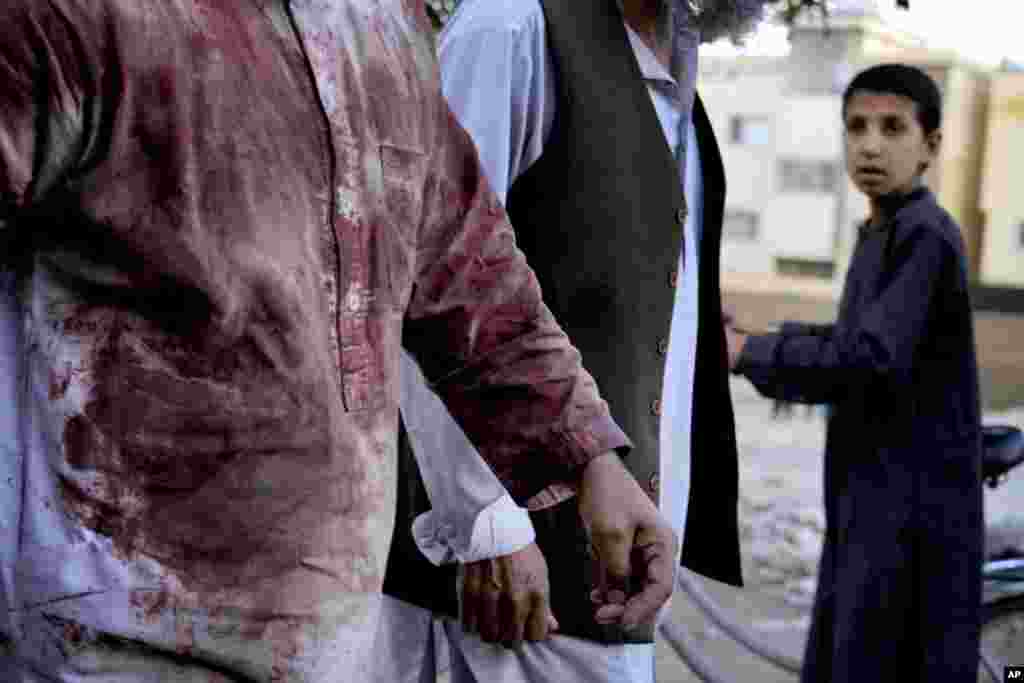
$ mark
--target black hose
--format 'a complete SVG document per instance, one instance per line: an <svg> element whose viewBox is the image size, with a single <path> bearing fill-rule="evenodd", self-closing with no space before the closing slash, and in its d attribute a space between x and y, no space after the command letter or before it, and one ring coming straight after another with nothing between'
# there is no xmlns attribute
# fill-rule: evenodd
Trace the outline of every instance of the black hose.
<svg viewBox="0 0 1024 683"><path fill-rule="evenodd" d="M710 619L719 628L731 638L745 647L750 651L789 673L799 674L801 669L801 660L761 641L755 632L735 622L707 595L694 578L681 571L678 574L678 584Z"/></svg>
<svg viewBox="0 0 1024 683"><path fill-rule="evenodd" d="M705 683L732 683L721 675L708 658L701 654L697 644L684 627L666 618L659 626L659 630L667 642L690 669Z"/></svg>

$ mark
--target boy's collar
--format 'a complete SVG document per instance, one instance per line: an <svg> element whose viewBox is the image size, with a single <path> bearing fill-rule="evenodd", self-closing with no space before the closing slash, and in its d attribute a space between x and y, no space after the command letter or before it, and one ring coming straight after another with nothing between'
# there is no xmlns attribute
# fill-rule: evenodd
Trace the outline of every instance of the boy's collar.
<svg viewBox="0 0 1024 683"><path fill-rule="evenodd" d="M877 200L885 218L875 225L870 218L860 225L860 230L865 236L877 232L883 231L892 226L897 218L908 205L931 195L930 191L925 185L919 185L906 194L892 194L882 197Z"/></svg>
<svg viewBox="0 0 1024 683"><path fill-rule="evenodd" d="M909 192L904 194L892 194L879 198L878 202L886 217L890 220L904 207L910 203L924 197L928 191L925 186L920 184Z"/></svg>

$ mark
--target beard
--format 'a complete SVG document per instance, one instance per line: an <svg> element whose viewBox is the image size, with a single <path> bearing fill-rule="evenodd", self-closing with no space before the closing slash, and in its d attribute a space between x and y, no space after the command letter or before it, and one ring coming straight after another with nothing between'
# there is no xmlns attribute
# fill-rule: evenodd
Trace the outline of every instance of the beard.
<svg viewBox="0 0 1024 683"><path fill-rule="evenodd" d="M763 19L765 6L770 0L668 0L676 5L674 14L678 21L686 21L691 29L695 27L700 31L700 38L702 43L712 42L723 37L729 37L734 44L739 44L745 35L752 31Z"/></svg>

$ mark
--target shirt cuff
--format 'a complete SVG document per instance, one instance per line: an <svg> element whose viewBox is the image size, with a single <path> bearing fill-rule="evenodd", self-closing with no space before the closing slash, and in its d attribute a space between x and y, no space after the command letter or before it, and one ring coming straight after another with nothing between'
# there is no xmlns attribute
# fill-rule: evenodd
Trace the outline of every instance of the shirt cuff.
<svg viewBox="0 0 1024 683"><path fill-rule="evenodd" d="M781 340L781 334L768 334L750 335L746 340L739 358L733 370L734 374L743 375L753 379L757 378L759 370L771 369L774 365L778 346Z"/></svg>
<svg viewBox="0 0 1024 683"><path fill-rule="evenodd" d="M535 532L526 509L520 507L506 494L479 512L475 520L468 542L461 541L454 525L447 523L432 510L417 516L413 523L413 537L419 549L433 564L438 565L455 562L468 563L507 555L522 549L534 542Z"/></svg>

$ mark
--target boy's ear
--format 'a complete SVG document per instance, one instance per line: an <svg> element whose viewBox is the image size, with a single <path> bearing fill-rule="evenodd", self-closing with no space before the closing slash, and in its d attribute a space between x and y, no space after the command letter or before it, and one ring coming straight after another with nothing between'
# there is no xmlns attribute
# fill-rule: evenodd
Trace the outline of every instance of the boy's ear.
<svg viewBox="0 0 1024 683"><path fill-rule="evenodd" d="M937 129L926 135L925 140L929 153L929 159L921 163L919 168L918 173L923 174L930 166L932 161L936 158L942 139L941 129Z"/></svg>

